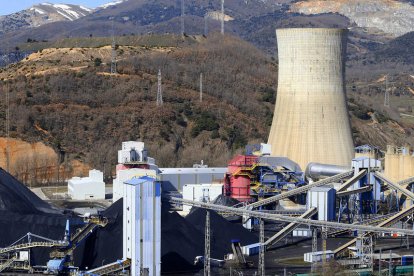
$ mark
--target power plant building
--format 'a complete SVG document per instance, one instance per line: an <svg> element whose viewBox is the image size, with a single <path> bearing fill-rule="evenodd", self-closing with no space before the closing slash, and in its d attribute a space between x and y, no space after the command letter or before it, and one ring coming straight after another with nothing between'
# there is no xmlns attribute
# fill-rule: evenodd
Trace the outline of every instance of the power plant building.
<svg viewBox="0 0 414 276"><path fill-rule="evenodd" d="M279 61L279 72L276 105L268 142L272 147L272 156L284 156L298 163L303 171L309 162L347 166L354 155L354 149L349 118L347 110L344 79L347 30L323 28L298 28L294 29L276 29Z"/></svg>

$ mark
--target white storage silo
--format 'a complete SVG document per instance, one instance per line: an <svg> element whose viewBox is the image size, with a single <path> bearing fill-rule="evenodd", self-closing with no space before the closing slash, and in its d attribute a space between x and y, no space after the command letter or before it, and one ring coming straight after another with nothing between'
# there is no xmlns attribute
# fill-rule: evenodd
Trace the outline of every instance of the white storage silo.
<svg viewBox="0 0 414 276"><path fill-rule="evenodd" d="M123 258L131 260L131 275L138 275L159 276L161 272L161 187L160 183L155 181L155 178L145 176L136 178L124 182L123 211Z"/></svg>

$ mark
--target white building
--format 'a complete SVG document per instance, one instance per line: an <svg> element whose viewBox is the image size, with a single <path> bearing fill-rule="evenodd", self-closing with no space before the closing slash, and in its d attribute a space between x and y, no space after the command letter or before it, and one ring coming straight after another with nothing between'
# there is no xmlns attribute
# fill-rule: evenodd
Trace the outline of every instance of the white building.
<svg viewBox="0 0 414 276"><path fill-rule="evenodd" d="M79 177L75 177L71 178L68 182L68 193L71 198L75 200L90 200L105 199L105 184L103 181L103 173L98 170L89 170L89 177L85 177L83 178Z"/></svg>
<svg viewBox="0 0 414 276"><path fill-rule="evenodd" d="M131 275L138 275L159 276L161 273L161 186L159 182L155 182L155 178L145 176L137 178L132 178L124 183L123 218L123 259L131 259Z"/></svg>
<svg viewBox="0 0 414 276"><path fill-rule="evenodd" d="M157 174L155 170L144 169L136 168L132 168L130 169L123 169L117 170L116 174L117 174L116 178L113 181L113 202L117 202L116 201L123 197L124 189L124 182L133 178L137 178L143 176L150 176L154 178L156 178Z"/></svg>
<svg viewBox="0 0 414 276"><path fill-rule="evenodd" d="M222 194L223 188L223 184L188 184L183 186L183 199L202 202L208 202L212 201ZM189 212L190 211L192 207L188 205L183 205L183 211Z"/></svg>

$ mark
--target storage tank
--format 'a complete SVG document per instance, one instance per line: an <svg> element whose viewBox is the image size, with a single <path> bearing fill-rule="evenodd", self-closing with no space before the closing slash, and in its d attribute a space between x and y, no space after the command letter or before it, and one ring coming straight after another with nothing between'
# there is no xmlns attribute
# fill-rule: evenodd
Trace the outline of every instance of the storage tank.
<svg viewBox="0 0 414 276"><path fill-rule="evenodd" d="M242 155L238 155L231 160L228 165L228 179L229 183L227 183L228 187L227 186L226 192L229 196L243 202L251 201L250 192L250 188L251 180L249 176L251 172L250 168L258 161L258 156Z"/></svg>
<svg viewBox="0 0 414 276"><path fill-rule="evenodd" d="M311 162L344 166L348 166L354 155L354 149L346 101L344 78L347 30L341 29L319 28L298 28L294 29L276 29L279 63L277 96L273 120L268 140L271 145L273 156L285 156L298 163L304 169Z"/></svg>

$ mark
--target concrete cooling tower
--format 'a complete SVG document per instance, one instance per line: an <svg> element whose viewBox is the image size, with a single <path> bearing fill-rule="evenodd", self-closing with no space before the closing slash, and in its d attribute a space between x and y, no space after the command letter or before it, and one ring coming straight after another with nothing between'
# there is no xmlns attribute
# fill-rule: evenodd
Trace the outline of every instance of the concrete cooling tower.
<svg viewBox="0 0 414 276"><path fill-rule="evenodd" d="M347 30L339 29L313 28L299 28L295 29L282 29L276 30L279 61L279 72L276 105L268 142L272 147L272 156L286 156L299 164L303 170L311 162L349 166L354 153L352 137L346 102L344 78Z"/></svg>

